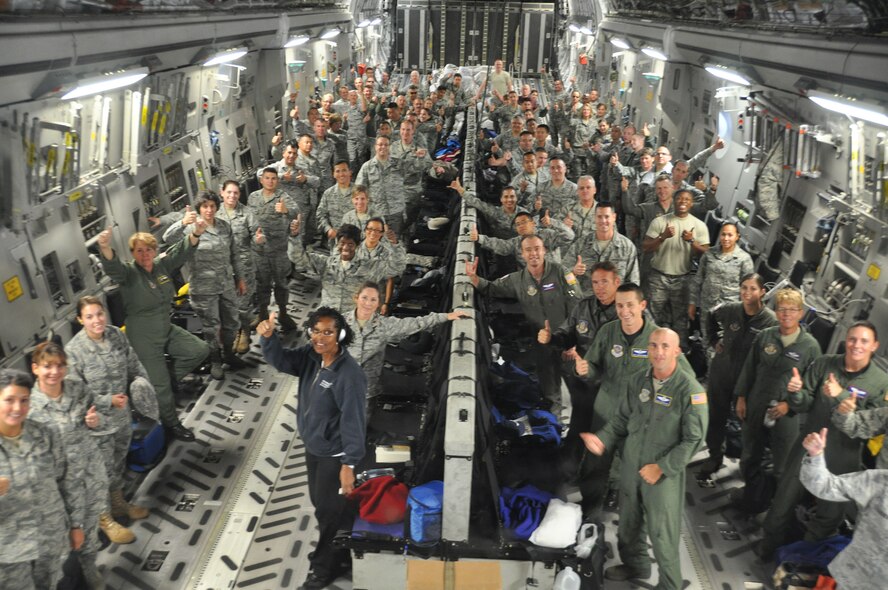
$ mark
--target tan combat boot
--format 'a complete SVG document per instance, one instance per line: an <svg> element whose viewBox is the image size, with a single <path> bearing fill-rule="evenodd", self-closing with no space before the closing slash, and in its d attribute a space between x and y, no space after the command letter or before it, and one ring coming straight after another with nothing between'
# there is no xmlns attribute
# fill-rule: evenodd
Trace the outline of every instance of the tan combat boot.
<svg viewBox="0 0 888 590"><path fill-rule="evenodd" d="M133 520L143 519L149 517L149 510L144 507L128 503L124 498L122 489L120 489L110 491L111 511L112 517L117 518L127 517Z"/></svg>
<svg viewBox="0 0 888 590"><path fill-rule="evenodd" d="M117 544L128 544L134 542L135 536L131 530L121 525L113 519L109 513L102 513L99 518L99 526L111 542Z"/></svg>
<svg viewBox="0 0 888 590"><path fill-rule="evenodd" d="M234 343L233 350L235 353L242 354L249 352L251 343L249 331L244 330L239 330Z"/></svg>

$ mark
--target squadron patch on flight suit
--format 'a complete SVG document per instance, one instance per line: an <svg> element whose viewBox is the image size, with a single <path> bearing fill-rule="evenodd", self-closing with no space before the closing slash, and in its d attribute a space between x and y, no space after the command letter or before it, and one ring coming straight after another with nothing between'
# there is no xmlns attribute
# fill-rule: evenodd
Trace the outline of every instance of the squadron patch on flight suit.
<svg viewBox="0 0 888 590"><path fill-rule="evenodd" d="M778 350L775 344L771 343L769 343L764 347L763 351L765 354L772 355L777 354Z"/></svg>
<svg viewBox="0 0 888 590"><path fill-rule="evenodd" d="M651 392L647 389L645 388L643 389L642 389L639 395L639 400L643 403L647 403L650 399Z"/></svg>
<svg viewBox="0 0 888 590"><path fill-rule="evenodd" d="M733 322L729 325L729 329L732 331L739 331L741 327L739 323L737 322Z"/></svg>
<svg viewBox="0 0 888 590"><path fill-rule="evenodd" d="M531 285L527 287L527 294L530 296L535 296L538 292L538 291L535 286Z"/></svg>
<svg viewBox="0 0 888 590"><path fill-rule="evenodd" d="M654 399L654 402L665 407L670 407L672 402L673 397L662 394L657 394Z"/></svg>
<svg viewBox="0 0 888 590"><path fill-rule="evenodd" d="M624 353L622 345L614 344L612 347L611 353L615 358L619 358L623 356Z"/></svg>
<svg viewBox="0 0 888 590"><path fill-rule="evenodd" d="M694 394L691 395L691 401L692 405L696 405L707 404L707 395L705 391L700 393Z"/></svg>
<svg viewBox="0 0 888 590"><path fill-rule="evenodd" d="M588 321L584 320L580 320L576 327L576 331L581 334L586 334L589 330L589 325Z"/></svg>

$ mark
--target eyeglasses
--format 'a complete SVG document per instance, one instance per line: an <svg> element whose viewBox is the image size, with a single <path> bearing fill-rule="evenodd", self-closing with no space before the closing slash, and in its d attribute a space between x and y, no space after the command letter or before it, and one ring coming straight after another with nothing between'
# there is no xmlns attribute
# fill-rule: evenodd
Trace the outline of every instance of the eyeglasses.
<svg viewBox="0 0 888 590"><path fill-rule="evenodd" d="M336 331L331 329L320 330L312 327L309 331L312 336L318 336L322 335L326 337L330 337L336 334Z"/></svg>
<svg viewBox="0 0 888 590"><path fill-rule="evenodd" d="M374 228L366 228L365 231L365 233L375 233L382 234L383 232L383 230Z"/></svg>
<svg viewBox="0 0 888 590"><path fill-rule="evenodd" d="M795 313L801 311L801 309L799 308L795 308L781 307L776 309L776 313L781 314L786 314Z"/></svg>

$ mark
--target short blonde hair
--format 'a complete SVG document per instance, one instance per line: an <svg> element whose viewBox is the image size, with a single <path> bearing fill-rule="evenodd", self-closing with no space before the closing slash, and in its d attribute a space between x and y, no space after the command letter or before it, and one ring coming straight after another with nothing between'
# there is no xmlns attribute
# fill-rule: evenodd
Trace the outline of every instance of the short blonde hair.
<svg viewBox="0 0 888 590"><path fill-rule="evenodd" d="M794 288L789 287L783 288L777 291L775 295L775 306L779 306L783 304L787 304L792 305L801 309L804 308L804 302L801 292Z"/></svg>
<svg viewBox="0 0 888 590"><path fill-rule="evenodd" d="M157 250L158 244L157 239L151 233L145 232L136 232L128 239L128 245L131 252L135 249L137 242L142 242L150 249Z"/></svg>

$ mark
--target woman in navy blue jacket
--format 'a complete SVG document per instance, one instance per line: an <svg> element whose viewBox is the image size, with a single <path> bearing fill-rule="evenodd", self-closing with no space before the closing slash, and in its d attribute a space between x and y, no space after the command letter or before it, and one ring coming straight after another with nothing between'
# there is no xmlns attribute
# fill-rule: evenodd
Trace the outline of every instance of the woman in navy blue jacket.
<svg viewBox="0 0 888 590"><path fill-rule="evenodd" d="M354 489L354 468L364 455L365 443L367 382L364 372L345 348L352 342L353 333L340 312L328 307L320 307L310 315L306 326L310 343L296 348L284 348L274 331L276 313L271 315L257 327L264 356L269 363L279 371L299 377L297 417L297 427L305 445L310 499L314 506L320 532L317 546L311 558L311 571L302 587L308 590L326 587L344 571L342 564L349 561L349 551L333 548L332 541L338 529L349 527L341 521L347 516L345 496Z"/></svg>

